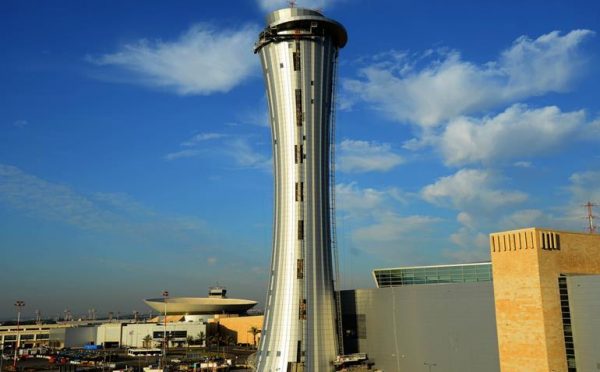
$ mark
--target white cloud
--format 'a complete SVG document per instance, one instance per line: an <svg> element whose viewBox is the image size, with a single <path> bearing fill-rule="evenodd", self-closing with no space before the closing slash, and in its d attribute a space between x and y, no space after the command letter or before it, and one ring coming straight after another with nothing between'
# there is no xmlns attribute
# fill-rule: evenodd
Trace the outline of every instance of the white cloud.
<svg viewBox="0 0 600 372"><path fill-rule="evenodd" d="M521 210L518 210L509 215L502 218L499 224L502 229L517 229L531 227L545 227L541 225L547 225L549 219L542 210L536 209L525 209Z"/></svg>
<svg viewBox="0 0 600 372"><path fill-rule="evenodd" d="M600 203L600 171L587 171L585 172L579 172L572 174L569 178L571 183L568 188L575 203L583 204L589 201L597 203Z"/></svg>
<svg viewBox="0 0 600 372"><path fill-rule="evenodd" d="M361 188L355 181L350 183L343 183L337 184L335 189L336 205L337 210L346 214L351 218L358 218L370 216L378 216L386 213L391 210L394 203L405 204L411 196L402 190L393 187L384 189L366 188Z"/></svg>
<svg viewBox="0 0 600 372"><path fill-rule="evenodd" d="M556 151L577 137L577 131L585 129L585 113L581 111L563 113L559 108L552 106L536 109L530 109L524 105L514 105L494 117L485 117L481 119L462 117L450 121L439 139L439 147L444 157L445 163L451 165L459 165L477 162L489 163L535 156Z"/></svg>
<svg viewBox="0 0 600 372"><path fill-rule="evenodd" d="M343 172L353 173L374 172L372 171L384 172L392 169L403 162L403 158L393 152L389 144L355 140L344 139L337 148L337 165L336 169Z"/></svg>
<svg viewBox="0 0 600 372"><path fill-rule="evenodd" d="M297 0L295 5L300 8L317 9L322 9L328 7L341 0ZM259 5L263 11L271 11L283 8L290 7L290 0L257 0Z"/></svg>
<svg viewBox="0 0 600 372"><path fill-rule="evenodd" d="M597 216L600 209L597 205L600 204L600 171L595 171L574 172L569 178L570 184L565 188L569 194L570 198L568 202L562 209L563 213L561 219L562 225L567 226L574 230L588 229L588 221L584 220L587 215L587 209L584 205L588 202L596 205L593 210ZM594 218L594 225L600 225L598 218Z"/></svg>
<svg viewBox="0 0 600 372"><path fill-rule="evenodd" d="M490 172L485 170L469 169L461 169L453 175L439 178L436 182L425 187L421 191L422 197L427 201L434 204L453 207L460 210L489 210L501 207L507 204L514 204L522 202L527 199L527 195L521 192L516 191L502 190L495 187L499 180Z"/></svg>
<svg viewBox="0 0 600 372"><path fill-rule="evenodd" d="M181 143L181 146L188 147L192 147L196 146L202 142L215 139L219 139L225 137L225 135L220 133L200 133L193 136L193 137L188 140Z"/></svg>
<svg viewBox="0 0 600 372"><path fill-rule="evenodd" d="M478 230L478 228L481 222L479 217L463 211L458 214L456 219L461 225L456 232L452 233L449 237L450 242L454 244L455 248L446 248L442 250L443 255L455 262L474 262L487 261L490 259L489 254L489 239L487 235Z"/></svg>
<svg viewBox="0 0 600 372"><path fill-rule="evenodd" d="M440 220L434 217L417 215L407 216L400 216L394 213L386 213L378 217L378 221L374 224L356 229L353 234L353 238L361 242L377 243L384 242L397 242L417 231L421 231L430 227L434 223Z"/></svg>
<svg viewBox="0 0 600 372"><path fill-rule="evenodd" d="M212 140L220 139L228 136L220 133L200 133L193 136L189 139L181 143L180 146L181 150L166 154L163 158L170 161L174 160L199 156L203 153L201 146L204 142Z"/></svg>
<svg viewBox="0 0 600 372"><path fill-rule="evenodd" d="M66 186L51 183L22 171L18 168L13 166L0 164L0 201L5 203L29 215L39 216L51 220L58 220L86 229L104 230L114 227L118 219L114 214L108 211L99 210L92 201L74 192Z"/></svg>
<svg viewBox="0 0 600 372"><path fill-rule="evenodd" d="M99 206L109 209L121 212L125 212L129 215L133 215L156 216L156 212L145 206L141 203L133 199L128 195L124 193L113 193L98 192L91 194L90 199Z"/></svg>
<svg viewBox="0 0 600 372"><path fill-rule="evenodd" d="M422 260L424 252L416 250L424 244L434 246L428 243L434 239L421 233L428 229L434 223L438 222L439 218L422 215L401 215L398 207L405 204L412 196L396 188L377 189L373 188L360 188L357 183L353 182L348 184L336 184L336 201L338 228L344 231L348 231L352 241L349 250L356 252L363 252L376 257L383 257L397 261L409 259L414 262Z"/></svg>
<svg viewBox="0 0 600 372"><path fill-rule="evenodd" d="M515 167L522 168L530 168L532 167L532 163L529 161L517 161L513 163L514 168Z"/></svg>
<svg viewBox="0 0 600 372"><path fill-rule="evenodd" d="M205 95L217 92L227 92L257 71L258 59L252 54L252 47L259 31L257 27L249 25L241 26L237 30L218 29L205 24L198 24L193 26L176 40L172 41L155 40L157 41L142 40L122 46L117 52L96 57L89 57L90 62L100 65L117 67L133 73L133 81L145 85L167 89L183 95L199 94Z"/></svg>
<svg viewBox="0 0 600 372"><path fill-rule="evenodd" d="M264 102L244 112L239 116L239 120L241 123L254 125L267 128L270 126L269 116L266 102Z"/></svg>
<svg viewBox="0 0 600 372"><path fill-rule="evenodd" d="M458 232L451 235L451 240L458 245L458 248L452 249L447 248L442 251L443 255L453 262L462 263L487 262L491 260L489 249L489 241L487 236L483 234L470 232L465 229L460 229Z"/></svg>
<svg viewBox="0 0 600 372"><path fill-rule="evenodd" d="M271 172L272 170L272 158L256 150L245 137L233 137L229 135L218 133L200 133L185 141L180 144L180 150L168 154L163 157L167 160L173 160L219 154L227 157L233 160L238 167L245 168L251 168ZM214 140L221 140L215 145L205 145L205 143Z"/></svg>
<svg viewBox="0 0 600 372"><path fill-rule="evenodd" d="M581 44L594 33L588 30L575 30L563 35L555 31L532 40L524 36L517 39L510 48L502 52L497 60L483 64L477 64L463 60L457 51L425 52L430 62L421 68L415 67L421 64L423 57L415 58L399 52L386 61L378 60L360 71L360 79L347 79L342 84L347 93L353 94L356 98L370 103L394 120L413 123L425 127L436 126L447 120L464 114L475 113L517 100L550 92L564 92L581 71L585 60L581 52Z"/></svg>
<svg viewBox="0 0 600 372"><path fill-rule="evenodd" d="M167 160L174 160L178 159L185 158L195 157L201 154L201 151L197 149L184 149L186 150L182 150L166 154L164 157Z"/></svg>
<svg viewBox="0 0 600 372"><path fill-rule="evenodd" d="M358 187L356 183L354 182L347 184L342 183L336 185L335 193L337 210L347 212L352 215L357 214L361 214L370 212L379 207L383 204L387 197L386 192L370 188L366 188L362 189Z"/></svg>
<svg viewBox="0 0 600 372"><path fill-rule="evenodd" d="M481 256L485 257L488 252L487 251L489 247L489 240L488 236L480 232L474 231L470 229L465 227L461 227L457 232L451 234L450 239L453 243L465 250L474 251L472 250L478 251L477 255L479 255L483 252L485 253ZM464 254L464 251L461 252Z"/></svg>
<svg viewBox="0 0 600 372"><path fill-rule="evenodd" d="M225 150L227 155L234 159L238 166L245 168L252 168L262 170L267 172L271 172L273 167L273 162L272 158L255 150L245 138L237 138L237 139L230 141L227 145Z"/></svg>
<svg viewBox="0 0 600 372"><path fill-rule="evenodd" d="M468 212L462 211L457 216L457 222L466 227L473 229L475 228L477 220L470 214Z"/></svg>
<svg viewBox="0 0 600 372"><path fill-rule="evenodd" d="M70 187L50 182L25 172L14 166L0 164L0 202L31 217L60 222L85 230L109 233L125 234L137 238L162 239L166 237L170 239L183 238L190 233L204 233L206 227L204 222L194 216L164 216L155 212L123 194L117 193L96 193L89 195L85 195L78 193Z"/></svg>

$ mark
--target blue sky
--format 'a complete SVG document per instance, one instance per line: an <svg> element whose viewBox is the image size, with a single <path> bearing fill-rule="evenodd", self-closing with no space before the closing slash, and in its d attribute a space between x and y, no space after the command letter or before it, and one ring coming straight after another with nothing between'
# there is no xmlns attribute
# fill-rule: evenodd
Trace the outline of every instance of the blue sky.
<svg viewBox="0 0 600 372"><path fill-rule="evenodd" d="M32 316L35 309L52 318L68 307L73 313L149 311L140 300L168 289L173 296L204 295L209 285L227 285L231 296L263 300L271 251L272 199L271 148L262 75L252 48L268 11L288 4L281 0L242 0L229 2L5 1L0 4L0 181L0 317L13 317L15 299L26 300L25 316ZM600 5L597 1L444 1L298 0L298 5L320 9L346 26L350 40L340 54L338 81L336 194L339 258L342 288L373 286L369 271L378 267L487 260L489 232L531 226L582 231L585 226L583 202L600 200L600 104L598 100Z"/></svg>

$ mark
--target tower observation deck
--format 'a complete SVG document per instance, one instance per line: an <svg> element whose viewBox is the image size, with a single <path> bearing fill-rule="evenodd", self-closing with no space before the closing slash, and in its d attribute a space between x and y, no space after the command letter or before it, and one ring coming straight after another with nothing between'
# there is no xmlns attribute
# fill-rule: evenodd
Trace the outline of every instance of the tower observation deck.
<svg viewBox="0 0 600 372"><path fill-rule="evenodd" d="M261 60L266 86L271 126L274 164L274 202L273 251L263 330L257 358L258 371L291 371L300 370L318 372L334 370L333 362L338 352L338 339L336 323L336 305L334 295L334 266L332 248L330 177L333 103L335 74L338 50L346 44L347 35L343 26L316 11L299 8L286 8L272 12L267 19L268 24L254 47Z"/></svg>

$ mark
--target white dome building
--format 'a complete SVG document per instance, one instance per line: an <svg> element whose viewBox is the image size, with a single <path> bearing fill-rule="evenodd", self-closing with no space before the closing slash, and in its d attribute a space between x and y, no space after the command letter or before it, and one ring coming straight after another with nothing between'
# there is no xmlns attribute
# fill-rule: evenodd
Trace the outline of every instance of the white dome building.
<svg viewBox="0 0 600 372"><path fill-rule="evenodd" d="M208 297L173 297L153 298L144 300L147 305L163 315L166 311L167 316L172 315L184 315L186 321L201 319L208 315L224 314L229 315L239 315L244 314L251 308L257 304L256 301L241 299L232 299L226 297L226 289L222 287L214 287L210 288Z"/></svg>

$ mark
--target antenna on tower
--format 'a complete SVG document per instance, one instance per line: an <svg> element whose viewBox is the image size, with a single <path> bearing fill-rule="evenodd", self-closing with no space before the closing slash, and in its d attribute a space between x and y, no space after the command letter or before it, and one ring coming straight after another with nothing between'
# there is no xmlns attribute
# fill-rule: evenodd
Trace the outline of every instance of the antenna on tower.
<svg viewBox="0 0 600 372"><path fill-rule="evenodd" d="M593 207L597 206L599 205L588 200L587 204L582 205L587 208L587 215L586 217L588 221L588 232L592 234L596 232L597 227L594 223L594 218L596 217L593 213Z"/></svg>
<svg viewBox="0 0 600 372"><path fill-rule="evenodd" d="M41 313L39 309L37 309L36 311L35 309L36 320L36 324L38 324L38 325L42 323L41 318Z"/></svg>
<svg viewBox="0 0 600 372"><path fill-rule="evenodd" d="M289 4L290 8L295 8L296 6L296 0L289 0Z"/></svg>

